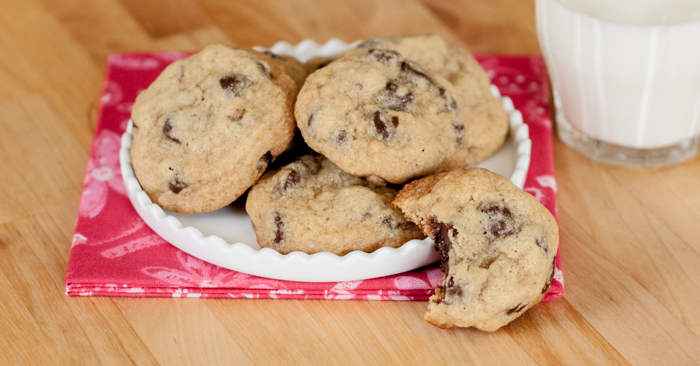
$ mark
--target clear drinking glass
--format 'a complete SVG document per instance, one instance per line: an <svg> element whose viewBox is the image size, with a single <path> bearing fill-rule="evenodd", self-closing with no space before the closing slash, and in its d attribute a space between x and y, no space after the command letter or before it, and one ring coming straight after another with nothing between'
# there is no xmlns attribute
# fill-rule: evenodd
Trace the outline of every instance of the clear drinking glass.
<svg viewBox="0 0 700 366"><path fill-rule="evenodd" d="M552 81L559 137L565 143L593 159L607 163L633 167L655 167L683 161L693 157L698 151L700 128L700 0L536 0L536 12L538 37Z"/></svg>

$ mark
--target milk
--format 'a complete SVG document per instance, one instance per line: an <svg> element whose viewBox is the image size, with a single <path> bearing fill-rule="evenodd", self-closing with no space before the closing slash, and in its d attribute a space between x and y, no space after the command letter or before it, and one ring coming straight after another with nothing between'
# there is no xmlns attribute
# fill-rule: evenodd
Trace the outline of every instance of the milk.
<svg viewBox="0 0 700 366"><path fill-rule="evenodd" d="M657 149L682 144L697 143L697 137L700 133L700 0L536 0L538 36L552 81L560 128L572 127L590 140L596 140L626 148L639 149Z"/></svg>
<svg viewBox="0 0 700 366"><path fill-rule="evenodd" d="M585 14L591 17L621 23L645 26L668 25L675 25L700 20L700 0L559 0L557 1L573 11Z"/></svg>

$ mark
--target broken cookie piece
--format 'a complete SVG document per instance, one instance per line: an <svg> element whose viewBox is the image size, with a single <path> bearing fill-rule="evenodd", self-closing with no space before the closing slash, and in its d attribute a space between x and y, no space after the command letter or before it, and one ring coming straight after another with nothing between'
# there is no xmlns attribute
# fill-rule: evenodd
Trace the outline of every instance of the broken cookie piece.
<svg viewBox="0 0 700 366"><path fill-rule="evenodd" d="M427 177L405 185L392 204L401 209L409 220L417 224L423 232L435 240L435 248L442 257L441 268L444 273L443 282L431 296L425 320L441 328L473 327L486 331L494 331L514 320L542 299L548 291L555 269L555 257L559 244L557 223L551 213L531 195L519 189L503 176L481 168L455 170Z"/></svg>

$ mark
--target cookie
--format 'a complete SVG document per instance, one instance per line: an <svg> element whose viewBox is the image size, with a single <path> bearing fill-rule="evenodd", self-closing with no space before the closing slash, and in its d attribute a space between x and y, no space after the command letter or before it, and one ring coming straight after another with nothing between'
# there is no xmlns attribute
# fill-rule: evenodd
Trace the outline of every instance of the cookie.
<svg viewBox="0 0 700 366"><path fill-rule="evenodd" d="M469 135L469 157L467 161L468 165L476 164L484 160L497 151L504 142L509 129L508 118L498 99L493 96L490 91L490 81L482 68L470 53L465 49L449 42L435 34L423 35L387 37L379 37L368 40L357 46L362 49L381 48L394 50L400 53L407 59L414 61L423 67L429 72L443 77L449 81L456 89L455 97L459 105L463 120L466 124Z"/></svg>
<svg viewBox="0 0 700 366"><path fill-rule="evenodd" d="M445 275L442 285L438 286L430 300L425 318L429 322L442 328L461 327L474 327L487 331L494 331L514 320L542 299L548 291L555 271L555 258L559 244L557 223L551 213L531 195L518 188L501 175L479 168L457 169L408 183L399 193L392 204L401 209L409 220L418 224L425 233L435 240L435 247L441 256L441 268Z"/></svg>
<svg viewBox="0 0 700 366"><path fill-rule="evenodd" d="M343 255L355 250L371 252L382 247L398 247L413 239L421 239L425 237L418 227L405 219L401 211L390 205L398 190L388 187L378 187L361 178L345 173L323 156L306 155L279 170L266 173L249 191L245 209L250 217L260 246L274 249L283 254L298 251L309 253L327 252Z"/></svg>
<svg viewBox="0 0 700 366"><path fill-rule="evenodd" d="M264 53L270 57L275 61L279 63L284 67L286 72L290 75L297 85L299 90L303 85L305 80L309 73L306 65L302 63L294 57L289 55L283 54L276 54L270 51L264 51Z"/></svg>
<svg viewBox="0 0 700 366"><path fill-rule="evenodd" d="M294 82L281 66L262 53L213 44L198 53L168 66L149 87L138 96L132 110L133 138L131 152L132 162L136 177L151 200L165 209L185 213L194 213L212 211L229 204L246 191L264 172L266 168L288 145L294 134L293 104L297 89Z"/></svg>
<svg viewBox="0 0 700 366"><path fill-rule="evenodd" d="M396 51L371 49L363 52L351 54L338 59L309 75L297 98L295 113L298 126L307 144L316 151L324 155L347 173L366 178L375 184L384 185L388 182L398 184L413 178L464 166L468 151L468 143L465 125L459 117L459 108L453 96L454 89L451 84L439 76L431 75L414 63L405 59Z"/></svg>

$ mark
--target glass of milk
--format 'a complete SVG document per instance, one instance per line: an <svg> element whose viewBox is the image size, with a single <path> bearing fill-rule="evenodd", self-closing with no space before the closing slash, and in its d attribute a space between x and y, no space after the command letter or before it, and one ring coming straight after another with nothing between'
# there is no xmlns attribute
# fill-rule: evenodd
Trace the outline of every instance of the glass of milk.
<svg viewBox="0 0 700 366"><path fill-rule="evenodd" d="M594 160L631 167L655 167L683 161L697 154L700 131L700 0L536 0L537 33L552 81L558 131L561 140Z"/></svg>

